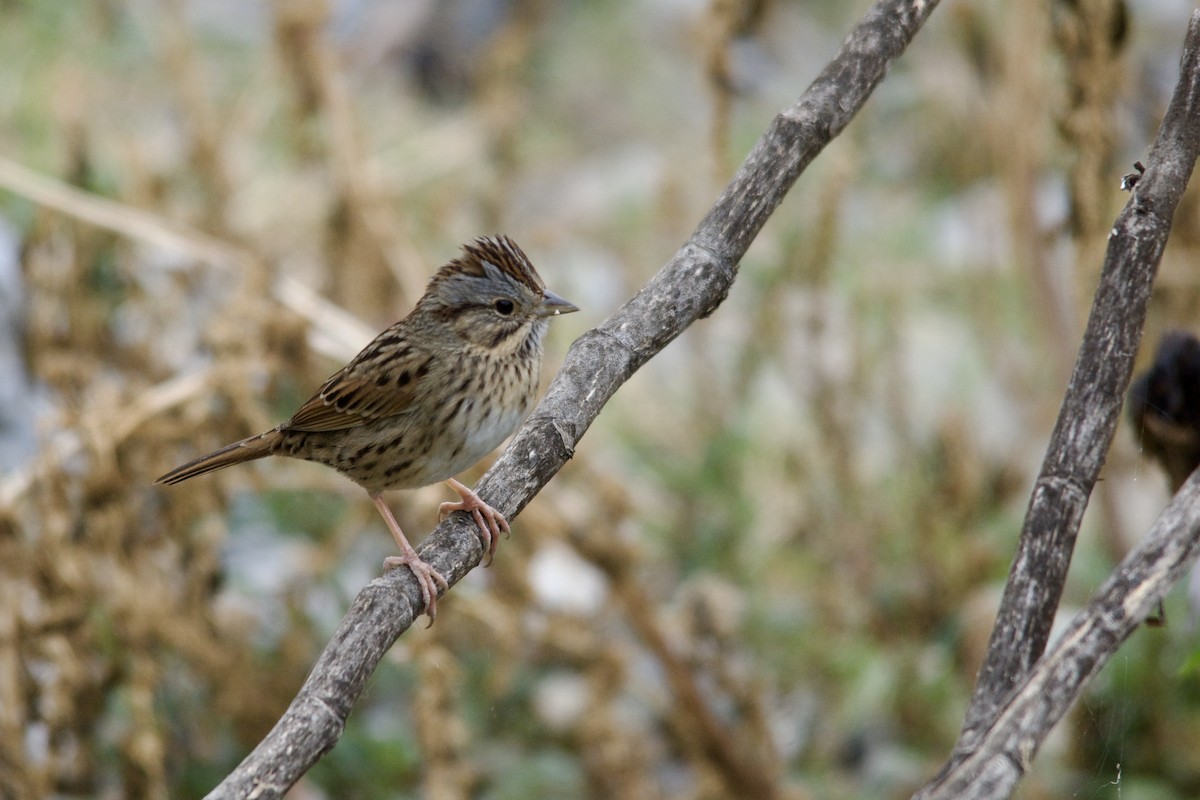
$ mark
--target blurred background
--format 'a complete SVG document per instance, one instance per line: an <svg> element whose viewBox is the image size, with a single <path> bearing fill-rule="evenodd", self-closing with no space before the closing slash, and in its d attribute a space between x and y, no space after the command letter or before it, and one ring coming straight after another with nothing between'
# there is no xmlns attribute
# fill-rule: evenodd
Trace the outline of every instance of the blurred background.
<svg viewBox="0 0 1200 800"><path fill-rule="evenodd" d="M278 423L367 340L407 311L431 273L474 236L504 231L523 245L550 286L583 309L551 325L546 380L575 336L606 318L678 249L772 116L801 94L869 4L863 0L570 0L274 0L2 0L0 65L0 797L176 798L201 796L242 759L284 710L340 617L394 546L362 490L323 466L272 459L164 489L151 480L183 461ZM574 458L516 521L492 568L476 570L442 602L437 626L405 634L372 679L338 745L291 792L293 798L904 798L929 777L953 745L1094 288L1124 175L1146 153L1171 92L1190 4L1179 0L947 0L851 126L806 172L750 250L727 302L633 376L585 436ZM1045 745L1020 796L1184 799L1200 794L1200 699L1195 618L1183 585L1167 600L1167 627L1138 630ZM1168 500L1167 481L1123 422L1080 536L1062 612L1082 604ZM1200 210L1191 192L1176 217L1139 364L1168 328L1198 329ZM400 522L419 540L450 493L440 486L390 496Z"/></svg>

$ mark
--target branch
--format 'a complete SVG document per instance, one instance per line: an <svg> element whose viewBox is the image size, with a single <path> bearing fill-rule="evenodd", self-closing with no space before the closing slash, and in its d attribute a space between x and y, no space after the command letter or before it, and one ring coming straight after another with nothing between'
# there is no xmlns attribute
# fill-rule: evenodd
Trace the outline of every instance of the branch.
<svg viewBox="0 0 1200 800"><path fill-rule="evenodd" d="M1170 589L1200 557L1200 471L1192 476L1162 513L1141 543L1132 551L1065 630L1055 646L998 708L994 723L977 735L975 749L961 758L916 796L924 800L989 800L1009 797L1052 727L1062 718L1087 684Z"/></svg>
<svg viewBox="0 0 1200 800"><path fill-rule="evenodd" d="M1142 332L1152 285L1170 230L1172 218L1200 152L1200 14L1195 13L1189 25L1181 64L1181 77L1147 161L1147 167L1111 231L1100 282L1071 379L1030 502L1001 606L958 744L946 771L970 757L991 737L999 713L1011 714L1012 703L1003 706L1013 687L1026 676L1044 650L1067 573L1080 520L1114 434ZM1110 641L1114 652L1123 637ZM1031 752L1015 763L1024 764Z"/></svg>
<svg viewBox="0 0 1200 800"><path fill-rule="evenodd" d="M604 323L576 340L543 400L481 482L478 492L511 520L571 456L579 440L614 392L641 366L698 319L711 314L724 299L737 273L737 263L804 168L849 123L937 5L937 0L877 0L846 39L841 50L798 101L776 117L690 239L648 284ZM208 797L278 797L338 741L351 707L383 655L412 622L421 605L416 583L407 571L398 570L367 585L357 597L288 710L260 744ZM479 538L457 513L436 528L419 551L452 585L478 564L482 555Z"/></svg>

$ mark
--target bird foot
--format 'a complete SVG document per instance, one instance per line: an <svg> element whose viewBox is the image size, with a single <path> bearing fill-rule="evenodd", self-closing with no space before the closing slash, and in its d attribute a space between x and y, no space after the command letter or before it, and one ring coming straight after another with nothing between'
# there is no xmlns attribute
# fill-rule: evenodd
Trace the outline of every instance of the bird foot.
<svg viewBox="0 0 1200 800"><path fill-rule="evenodd" d="M401 555L384 558L383 567L385 573L406 565L416 577L424 604L424 611L429 617L431 627L436 617L436 606L439 587L444 591L449 589L448 581L428 563L421 559L404 535L393 514L378 492L370 492L370 497L383 518L401 551Z"/></svg>
<svg viewBox="0 0 1200 800"><path fill-rule="evenodd" d="M425 611L429 618L429 627L431 627L436 617L436 606L439 588L444 591L450 587L447 581L436 569L420 558L416 552L410 548L403 555L386 557L383 562L383 568L385 573L406 565L416 577L420 589Z"/></svg>
<svg viewBox="0 0 1200 800"><path fill-rule="evenodd" d="M485 502L472 490L455 479L449 479L446 483L460 495L461 502L445 502L439 505L439 520L455 511L465 511L471 514L477 526L486 557L485 566L491 566L501 533L510 535L509 524L503 515Z"/></svg>

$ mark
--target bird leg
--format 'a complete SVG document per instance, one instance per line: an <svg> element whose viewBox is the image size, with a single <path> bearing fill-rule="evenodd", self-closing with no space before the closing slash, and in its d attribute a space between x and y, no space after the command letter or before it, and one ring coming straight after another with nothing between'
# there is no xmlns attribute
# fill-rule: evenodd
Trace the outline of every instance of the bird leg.
<svg viewBox="0 0 1200 800"><path fill-rule="evenodd" d="M424 603L424 611L429 617L431 627L436 615L436 604L439 586L443 590L449 589L449 585L445 578L430 565L420 558L406 538L391 511L378 492L370 492L370 498L379 511L402 552L401 556L391 556L384 559L384 569L385 573L402 566L407 566L416 577Z"/></svg>
<svg viewBox="0 0 1200 800"><path fill-rule="evenodd" d="M485 502L472 490L454 478L450 478L445 482L462 497L460 502L444 502L439 507L439 519L455 511L466 511L470 513L477 525L486 557L486 565L490 566L499 542L499 538L502 532L506 535L510 533L510 527L504 516Z"/></svg>

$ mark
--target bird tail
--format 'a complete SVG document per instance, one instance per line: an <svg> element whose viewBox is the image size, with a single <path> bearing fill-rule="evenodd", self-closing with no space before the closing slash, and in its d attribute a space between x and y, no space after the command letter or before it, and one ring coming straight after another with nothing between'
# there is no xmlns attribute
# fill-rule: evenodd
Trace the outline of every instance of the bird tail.
<svg viewBox="0 0 1200 800"><path fill-rule="evenodd" d="M173 485L188 479L236 464L261 458L271 455L278 438L278 432L274 430L235 442L176 468L156 479L153 483Z"/></svg>

